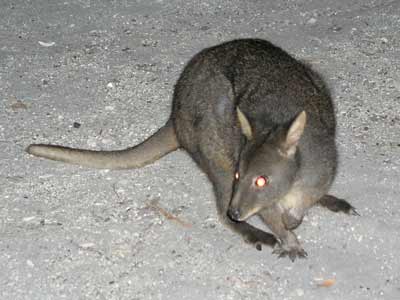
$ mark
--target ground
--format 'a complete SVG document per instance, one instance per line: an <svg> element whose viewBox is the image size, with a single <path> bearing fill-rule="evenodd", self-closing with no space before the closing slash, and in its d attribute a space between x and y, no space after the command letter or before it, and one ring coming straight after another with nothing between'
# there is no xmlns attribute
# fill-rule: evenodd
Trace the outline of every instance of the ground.
<svg viewBox="0 0 400 300"><path fill-rule="evenodd" d="M192 1L132 1L102 0L32 1L15 0L0 2L0 267L0 299L281 299L341 299L400 299L400 204L399 193L400 171L400 1L366 0ZM309 256L303 260L278 259L267 247L260 252L248 245L218 221L210 183L185 152L179 150L143 169L122 171L92 170L31 157L23 150L31 143L51 143L95 149L119 149L136 144L158 129L169 117L173 86L184 65L193 54L208 46L239 37L255 37L267 39L280 46L299 59L306 61L323 75L332 93L336 108L338 127L337 143L340 156L338 174L330 193L349 200L357 209L360 217L332 213L317 206L311 210L297 232Z"/></svg>

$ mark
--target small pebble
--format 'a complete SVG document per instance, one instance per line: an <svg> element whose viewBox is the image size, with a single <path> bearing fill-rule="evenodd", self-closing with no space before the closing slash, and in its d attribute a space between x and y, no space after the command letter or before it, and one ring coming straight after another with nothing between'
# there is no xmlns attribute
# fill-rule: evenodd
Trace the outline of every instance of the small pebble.
<svg viewBox="0 0 400 300"><path fill-rule="evenodd" d="M23 218L23 220L24 222L28 222L33 220L37 217L35 216L29 216L31 217L27 217Z"/></svg>
<svg viewBox="0 0 400 300"><path fill-rule="evenodd" d="M388 43L388 39L384 37L380 39L382 43L387 44Z"/></svg>
<svg viewBox="0 0 400 300"><path fill-rule="evenodd" d="M33 262L32 261L28 259L26 262L27 265L32 268L35 266Z"/></svg>
<svg viewBox="0 0 400 300"><path fill-rule="evenodd" d="M308 24L312 25L316 23L317 21L318 20L314 18L310 18L307 22Z"/></svg>

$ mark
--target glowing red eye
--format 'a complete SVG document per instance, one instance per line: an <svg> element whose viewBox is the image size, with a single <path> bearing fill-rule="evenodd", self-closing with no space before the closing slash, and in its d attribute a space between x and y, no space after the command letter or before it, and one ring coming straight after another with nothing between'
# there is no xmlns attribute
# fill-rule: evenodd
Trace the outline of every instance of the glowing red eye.
<svg viewBox="0 0 400 300"><path fill-rule="evenodd" d="M267 177L261 176L260 176L256 178L255 183L256 186L261 188L262 187L266 186L268 184L268 180Z"/></svg>
<svg viewBox="0 0 400 300"><path fill-rule="evenodd" d="M238 171L237 173L236 171L235 175L235 179L238 180L240 176Z"/></svg>

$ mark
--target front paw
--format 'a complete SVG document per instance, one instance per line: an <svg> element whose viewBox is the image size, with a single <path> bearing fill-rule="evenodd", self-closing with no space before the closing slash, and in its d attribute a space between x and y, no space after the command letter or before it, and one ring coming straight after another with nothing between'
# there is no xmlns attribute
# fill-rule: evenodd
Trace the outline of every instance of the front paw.
<svg viewBox="0 0 400 300"><path fill-rule="evenodd" d="M278 244L278 242L274 235L260 230L258 231L250 232L246 234L244 238L245 242L254 245L257 250L261 251L262 249L262 245L266 245L272 247L273 247Z"/></svg>
<svg viewBox="0 0 400 300"><path fill-rule="evenodd" d="M284 244L277 244L274 249L272 253L278 255L278 258L289 257L292 262L294 262L296 258L306 258L308 255L306 251L298 244L291 245L283 243Z"/></svg>

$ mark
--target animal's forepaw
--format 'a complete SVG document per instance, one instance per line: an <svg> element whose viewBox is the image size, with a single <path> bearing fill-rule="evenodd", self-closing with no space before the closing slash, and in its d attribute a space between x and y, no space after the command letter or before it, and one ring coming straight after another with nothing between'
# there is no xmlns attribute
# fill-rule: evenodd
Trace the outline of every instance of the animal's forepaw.
<svg viewBox="0 0 400 300"><path fill-rule="evenodd" d="M294 262L296 258L306 258L308 255L306 251L299 245L294 245L292 246L280 244L277 244L273 251L273 254L277 254L278 258L289 257L289 259L293 262Z"/></svg>
<svg viewBox="0 0 400 300"><path fill-rule="evenodd" d="M271 234L266 232L260 231L258 232L254 232L250 233L245 236L245 242L254 245L257 250L261 251L262 249L262 245L266 245L272 247L278 243L278 242L274 235Z"/></svg>

